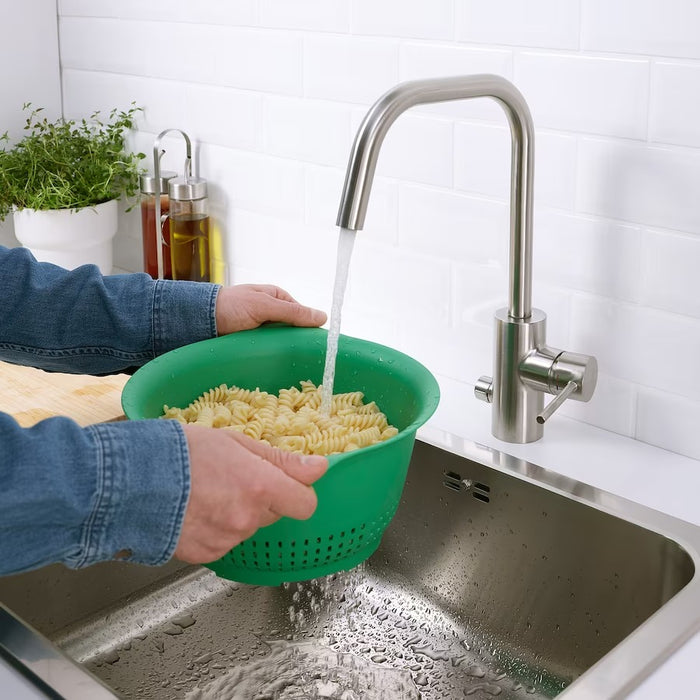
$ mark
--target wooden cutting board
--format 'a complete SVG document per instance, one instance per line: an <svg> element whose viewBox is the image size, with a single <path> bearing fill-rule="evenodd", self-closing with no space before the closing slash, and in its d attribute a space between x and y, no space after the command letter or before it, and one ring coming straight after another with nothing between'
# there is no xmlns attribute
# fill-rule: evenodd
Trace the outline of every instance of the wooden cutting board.
<svg viewBox="0 0 700 700"><path fill-rule="evenodd" d="M12 415L22 427L29 427L46 418L59 415L71 417L81 425L124 419L121 405L121 391L129 376L123 374L101 377L46 372L41 370L0 362L0 411Z"/></svg>

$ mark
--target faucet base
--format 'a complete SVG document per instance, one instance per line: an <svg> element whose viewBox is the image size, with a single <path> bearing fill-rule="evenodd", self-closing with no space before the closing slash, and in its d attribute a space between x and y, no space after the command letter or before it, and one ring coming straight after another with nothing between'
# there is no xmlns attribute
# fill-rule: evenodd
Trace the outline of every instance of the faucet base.
<svg viewBox="0 0 700 700"><path fill-rule="evenodd" d="M545 345L546 331L546 313L534 308L528 319L514 319L509 316L507 307L497 310L495 316L494 369L492 403L492 434L498 439L512 443L529 443L540 439L543 435L543 425L537 422L537 416L543 411L545 394L528 386L520 379L520 362L535 349Z"/></svg>

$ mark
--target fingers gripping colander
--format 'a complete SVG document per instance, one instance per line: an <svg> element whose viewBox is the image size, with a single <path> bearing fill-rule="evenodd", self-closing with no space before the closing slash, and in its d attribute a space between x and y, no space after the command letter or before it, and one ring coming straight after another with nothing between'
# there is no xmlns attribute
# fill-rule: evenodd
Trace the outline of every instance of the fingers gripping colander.
<svg viewBox="0 0 700 700"><path fill-rule="evenodd" d="M356 566L374 552L399 503L417 430L433 413L440 399L437 381L423 365L392 348L341 335L336 365L334 393L362 390L366 402L375 401L400 434L384 442L349 453L329 456L329 471L315 484L319 504L313 516L305 522L286 518L261 529L217 561L206 565L220 576L245 583L271 585L314 578ZM223 383L274 393L308 379L320 384L324 367L327 332L322 329L306 329L281 326L268 326L197 343L170 352L148 363L133 375L124 388L122 403L126 416L132 420L161 416L163 405L185 406L204 392Z"/></svg>

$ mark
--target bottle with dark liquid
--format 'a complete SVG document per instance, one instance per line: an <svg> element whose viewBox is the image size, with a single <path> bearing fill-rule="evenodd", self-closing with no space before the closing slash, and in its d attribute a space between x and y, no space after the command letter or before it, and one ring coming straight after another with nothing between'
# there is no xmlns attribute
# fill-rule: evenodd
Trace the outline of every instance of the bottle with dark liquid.
<svg viewBox="0 0 700 700"><path fill-rule="evenodd" d="M207 188L206 179L191 178L170 180L168 189L169 195L170 249L172 273L172 279L208 282L211 280L210 265L210 239Z"/></svg>
<svg viewBox="0 0 700 700"><path fill-rule="evenodd" d="M154 279L158 279L158 255L157 251L158 237L158 229L156 225L156 180L154 174L142 175L140 179L141 201L141 212L144 270ZM166 218L162 226L163 274L163 279L172 279L171 266L171 258L169 246L169 222ZM160 173L160 202L161 214L167 214L169 210L168 181L176 177L176 172L165 171Z"/></svg>

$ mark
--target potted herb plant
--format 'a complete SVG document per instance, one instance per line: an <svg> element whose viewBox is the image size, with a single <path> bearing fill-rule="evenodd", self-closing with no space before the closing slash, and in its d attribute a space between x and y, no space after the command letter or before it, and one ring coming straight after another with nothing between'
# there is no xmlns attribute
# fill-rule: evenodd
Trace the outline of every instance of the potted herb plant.
<svg viewBox="0 0 700 700"><path fill-rule="evenodd" d="M10 147L7 132L0 139L6 146L0 149L0 221L13 214L16 238L41 261L51 262L70 269L86 263L96 263L104 274L110 274L112 267L112 240L117 230L117 199L133 197L138 191L140 170L139 162L145 154L126 152L125 133L134 126L134 116L140 109L134 106L126 111L113 110L106 121L101 121L99 111L80 121L60 119L52 122L41 116L42 109L26 104L22 108L30 112L23 130L27 132L19 142Z"/></svg>

